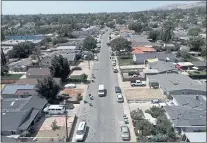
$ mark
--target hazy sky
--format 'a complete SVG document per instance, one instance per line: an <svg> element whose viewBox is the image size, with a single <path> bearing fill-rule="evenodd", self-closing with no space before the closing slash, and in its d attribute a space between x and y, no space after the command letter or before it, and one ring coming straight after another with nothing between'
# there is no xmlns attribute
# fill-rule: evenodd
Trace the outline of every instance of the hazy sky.
<svg viewBox="0 0 207 143"><path fill-rule="evenodd" d="M187 1L2 1L2 13L3 15L8 14L17 14L15 15L22 14L53 14L57 13L60 14L67 13L65 14L72 13L84 13L111 12L132 12L146 10L168 4L175 3L190 3Z"/></svg>

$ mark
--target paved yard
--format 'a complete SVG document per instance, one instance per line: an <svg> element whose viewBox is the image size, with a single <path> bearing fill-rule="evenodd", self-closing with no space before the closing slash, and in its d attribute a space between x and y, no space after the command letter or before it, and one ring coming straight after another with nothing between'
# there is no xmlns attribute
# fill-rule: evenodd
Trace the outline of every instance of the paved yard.
<svg viewBox="0 0 207 143"><path fill-rule="evenodd" d="M37 140L40 142L47 142L52 140L56 141L60 141L61 139L65 139L66 135L66 130L65 121L65 117L49 117L47 118L46 118L44 122L40 128L36 136ZM68 130L69 132L68 132L70 135L70 131L74 120L74 119L73 115L72 117L68 117L67 124L68 122ZM52 130L51 124L55 121L56 119L57 124L60 128L54 131L55 130Z"/></svg>
<svg viewBox="0 0 207 143"><path fill-rule="evenodd" d="M75 67L80 67L83 69L81 70L76 70L71 73L71 75L80 75L86 73L84 74L88 75L88 79L90 79L91 72L94 62L95 61L90 61L90 70L88 66L89 66L88 61L82 61L84 62L80 62L80 64Z"/></svg>
<svg viewBox="0 0 207 143"><path fill-rule="evenodd" d="M166 96L161 93L159 89L155 89L145 88L139 87L141 88L131 89L126 89L125 92L127 100L145 100L160 99L166 99Z"/></svg>

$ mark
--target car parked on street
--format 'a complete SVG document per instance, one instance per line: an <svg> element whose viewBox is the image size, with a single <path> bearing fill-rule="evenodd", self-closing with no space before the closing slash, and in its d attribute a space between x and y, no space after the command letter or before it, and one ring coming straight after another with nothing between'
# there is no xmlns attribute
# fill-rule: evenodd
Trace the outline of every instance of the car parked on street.
<svg viewBox="0 0 207 143"><path fill-rule="evenodd" d="M87 129L86 122L82 121L84 122L80 122L78 126L78 128L76 132L76 136L75 137L76 141L83 141L84 139L84 137L86 133Z"/></svg>
<svg viewBox="0 0 207 143"><path fill-rule="evenodd" d="M117 93L116 95L117 99L117 103L118 101L119 103L124 102L124 99L121 93Z"/></svg>
<svg viewBox="0 0 207 143"><path fill-rule="evenodd" d="M113 67L113 71L114 73L118 73L118 69L115 67Z"/></svg>
<svg viewBox="0 0 207 143"><path fill-rule="evenodd" d="M121 88L117 86L115 86L115 93L122 93Z"/></svg>
<svg viewBox="0 0 207 143"><path fill-rule="evenodd" d="M128 126L121 126L121 134L122 140L130 140L130 132Z"/></svg>

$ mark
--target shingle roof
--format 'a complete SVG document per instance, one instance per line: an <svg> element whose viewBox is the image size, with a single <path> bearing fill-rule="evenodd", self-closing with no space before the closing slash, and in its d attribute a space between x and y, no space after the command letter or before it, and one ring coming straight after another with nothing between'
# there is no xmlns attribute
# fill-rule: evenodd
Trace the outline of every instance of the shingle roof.
<svg viewBox="0 0 207 143"><path fill-rule="evenodd" d="M2 102L2 131L7 131L12 130L23 129L21 130L27 129L30 124L34 119L36 116L43 108L46 105L47 101L47 100L38 96L30 96L32 97L24 98L11 98L3 99Z"/></svg>
<svg viewBox="0 0 207 143"><path fill-rule="evenodd" d="M37 79L33 78L27 78L23 79L20 79L15 82L15 84L22 85L28 85L26 84L31 85L36 85L38 83ZM62 80L60 78L52 78L58 83Z"/></svg>
<svg viewBox="0 0 207 143"><path fill-rule="evenodd" d="M143 63L145 60L154 58L158 58L160 60L166 60L167 56L170 60L170 61L174 61L176 58L176 56L172 53L158 52L152 52L154 53L149 53L139 54L135 54L137 63Z"/></svg>
<svg viewBox="0 0 207 143"><path fill-rule="evenodd" d="M204 91L206 92L206 86L205 84L201 84L193 80L189 77L185 75L173 73L167 73L169 74L164 74L150 75L146 76L148 77L150 81L155 81L159 82L160 86L165 90L170 92L171 91L186 89L191 89L195 90Z"/></svg>
<svg viewBox="0 0 207 143"><path fill-rule="evenodd" d="M166 106L164 107L168 114L172 120L176 127L195 126L206 126L206 114L205 110L195 110L194 108L194 110L181 106Z"/></svg>
<svg viewBox="0 0 207 143"><path fill-rule="evenodd" d="M158 61L156 62L154 62L148 63L151 69L155 69L159 71L160 72L168 71L173 70L177 70L177 67L176 69L174 64L173 66L173 62Z"/></svg>
<svg viewBox="0 0 207 143"><path fill-rule="evenodd" d="M50 73L50 69L49 68L45 68L41 67L43 68L29 68L27 72L27 75L39 75L41 76L48 75L49 77Z"/></svg>
<svg viewBox="0 0 207 143"><path fill-rule="evenodd" d="M34 95L38 95L38 93L33 89L27 90L29 89L20 89L16 91L15 95L30 95L30 96Z"/></svg>
<svg viewBox="0 0 207 143"><path fill-rule="evenodd" d="M8 84L10 85L6 85L3 90L2 93L3 94L15 94L18 89L34 89L35 85L22 85Z"/></svg>
<svg viewBox="0 0 207 143"><path fill-rule="evenodd" d="M172 95L173 97L177 102L180 106L184 106L190 108L201 110L206 110L206 100L205 100L199 95ZM197 97L198 99L195 98Z"/></svg>

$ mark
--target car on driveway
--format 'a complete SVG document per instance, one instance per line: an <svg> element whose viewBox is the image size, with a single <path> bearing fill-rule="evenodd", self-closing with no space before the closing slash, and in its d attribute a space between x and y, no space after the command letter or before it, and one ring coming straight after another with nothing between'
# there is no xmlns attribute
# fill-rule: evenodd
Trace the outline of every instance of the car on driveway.
<svg viewBox="0 0 207 143"><path fill-rule="evenodd" d="M120 103L124 101L123 97L121 93L117 93L116 95L117 99L117 103L118 102Z"/></svg>
<svg viewBox="0 0 207 143"><path fill-rule="evenodd" d="M128 126L121 126L121 134L122 140L130 140L130 132Z"/></svg>

